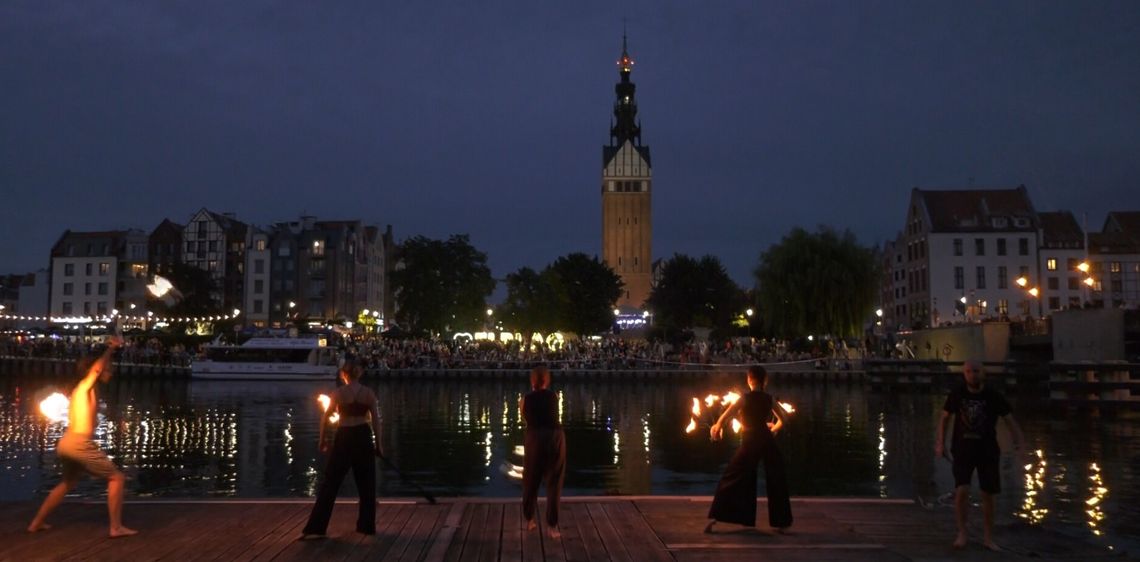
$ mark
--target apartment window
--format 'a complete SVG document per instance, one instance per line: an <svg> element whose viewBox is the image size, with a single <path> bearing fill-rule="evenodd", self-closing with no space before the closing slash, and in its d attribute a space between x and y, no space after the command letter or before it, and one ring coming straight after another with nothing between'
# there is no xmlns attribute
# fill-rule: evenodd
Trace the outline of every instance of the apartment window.
<svg viewBox="0 0 1140 562"><path fill-rule="evenodd" d="M985 256L985 240L982 238L976 238L975 241L975 256Z"/></svg>
<svg viewBox="0 0 1140 562"><path fill-rule="evenodd" d="M69 296L73 295L74 288L73 283L64 283L62 288L63 296Z"/></svg>
<svg viewBox="0 0 1140 562"><path fill-rule="evenodd" d="M1069 308L1079 308L1081 305L1079 297L1069 297Z"/></svg>
<svg viewBox="0 0 1140 562"><path fill-rule="evenodd" d="M998 256L1005 256L1007 253L1007 248L1006 239L1002 238L998 238L996 242L997 246L996 247L996 251Z"/></svg>
<svg viewBox="0 0 1140 562"><path fill-rule="evenodd" d="M1028 278L1029 274L1029 267L1023 265L1019 267L1019 276L1026 277Z"/></svg>
<svg viewBox="0 0 1140 562"><path fill-rule="evenodd" d="M1092 286L1092 290L1095 291L1099 292L1103 290L1102 283L1102 281L1098 280L1096 280Z"/></svg>
<svg viewBox="0 0 1140 562"><path fill-rule="evenodd" d="M88 282L84 284L84 294L87 295L91 295L92 293L92 284Z"/></svg>
<svg viewBox="0 0 1140 562"><path fill-rule="evenodd" d="M187 241L185 244L185 250L188 254L189 253L193 252L195 249L195 243L192 241Z"/></svg>
<svg viewBox="0 0 1140 562"><path fill-rule="evenodd" d="M959 290L964 289L964 268L960 266L954 267L954 287Z"/></svg>
<svg viewBox="0 0 1140 562"><path fill-rule="evenodd" d="M98 295L103 295L103 296L107 295L108 288L108 284L105 282L100 282L97 287Z"/></svg>
<svg viewBox="0 0 1140 562"><path fill-rule="evenodd" d="M258 259L253 261L255 265L254 272L256 274L260 274L264 273L264 260Z"/></svg>
<svg viewBox="0 0 1140 562"><path fill-rule="evenodd" d="M211 272L217 271L218 269L218 261L216 260L209 260L207 263L207 270Z"/></svg>
<svg viewBox="0 0 1140 562"><path fill-rule="evenodd" d="M1069 290L1079 290L1080 284L1079 278L1074 276L1068 277L1068 281L1067 285Z"/></svg>
<svg viewBox="0 0 1140 562"><path fill-rule="evenodd" d="M108 273L110 268L110 264L106 262L100 262L99 265L99 276L106 276Z"/></svg>
<svg viewBox="0 0 1140 562"><path fill-rule="evenodd" d="M64 264L64 275L67 276L74 276L74 264Z"/></svg>
<svg viewBox="0 0 1140 562"><path fill-rule="evenodd" d="M286 245L278 246L278 257L287 257L291 255L290 247Z"/></svg>
<svg viewBox="0 0 1140 562"><path fill-rule="evenodd" d="M62 313L65 315L69 315L73 314L73 306L72 302L64 302L62 306Z"/></svg>
<svg viewBox="0 0 1140 562"><path fill-rule="evenodd" d="M1055 277L1049 277L1047 280L1047 285L1049 290L1054 291L1059 290L1059 278Z"/></svg>
<svg viewBox="0 0 1140 562"><path fill-rule="evenodd" d="M266 240L262 239L260 239L255 242L255 249L258 251L264 251L266 248Z"/></svg>
<svg viewBox="0 0 1140 562"><path fill-rule="evenodd" d="M976 271L976 289L986 289L986 283L985 266L977 266Z"/></svg>
<svg viewBox="0 0 1140 562"><path fill-rule="evenodd" d="M1048 303L1049 301L1049 310L1060 310L1060 301L1059 297L1050 297Z"/></svg>
<svg viewBox="0 0 1140 562"><path fill-rule="evenodd" d="M85 264L85 275L88 276L92 276L93 274L93 265L92 263L89 263Z"/></svg>
<svg viewBox="0 0 1140 562"><path fill-rule="evenodd" d="M996 306L995 310L998 315L1003 316L1008 315L1008 301L1005 299L999 299Z"/></svg>
<svg viewBox="0 0 1140 562"><path fill-rule="evenodd" d="M1004 289L1008 288L1008 274L1006 266L998 266L997 275L997 289Z"/></svg>
<svg viewBox="0 0 1140 562"><path fill-rule="evenodd" d="M197 224L198 224L198 231L199 235L204 235L207 230L207 221L203 220L199 220Z"/></svg>
<svg viewBox="0 0 1140 562"><path fill-rule="evenodd" d="M1123 293L1123 281L1119 278L1112 278L1111 281L1111 288L1112 292L1117 293Z"/></svg>
<svg viewBox="0 0 1140 562"><path fill-rule="evenodd" d="M208 243L208 251L212 252L216 252L218 249L218 242L215 240L210 240Z"/></svg>
<svg viewBox="0 0 1140 562"><path fill-rule="evenodd" d="M1028 238L1019 238L1019 255L1024 256L1029 256L1029 242Z"/></svg>
<svg viewBox="0 0 1140 562"><path fill-rule="evenodd" d="M98 315L103 316L108 314L108 308L106 302L98 302L96 306L96 310Z"/></svg>
<svg viewBox="0 0 1140 562"><path fill-rule="evenodd" d="M1046 262L1047 268L1045 268L1049 271L1055 271L1057 268L1057 260L1054 258L1048 258Z"/></svg>
<svg viewBox="0 0 1140 562"><path fill-rule="evenodd" d="M325 242L322 240L314 240L312 246L312 256L325 256Z"/></svg>
<svg viewBox="0 0 1140 562"><path fill-rule="evenodd" d="M264 292L264 281L260 279L256 279L258 280L254 280L254 294L260 294Z"/></svg>
<svg viewBox="0 0 1140 562"><path fill-rule="evenodd" d="M954 238L953 241L953 256L963 256L963 240L960 238Z"/></svg>
<svg viewBox="0 0 1140 562"><path fill-rule="evenodd" d="M1078 267L1079 263L1076 258L1067 258L1067 271L1076 271Z"/></svg>
<svg viewBox="0 0 1140 562"><path fill-rule="evenodd" d="M85 315L90 315L91 313L91 302L87 301L83 303L84 316Z"/></svg>
<svg viewBox="0 0 1140 562"><path fill-rule="evenodd" d="M1109 269L1110 273L1121 273L1121 262L1115 262L1110 262Z"/></svg>
<svg viewBox="0 0 1140 562"><path fill-rule="evenodd" d="M263 301L259 299L255 299L253 302L253 313L263 313Z"/></svg>

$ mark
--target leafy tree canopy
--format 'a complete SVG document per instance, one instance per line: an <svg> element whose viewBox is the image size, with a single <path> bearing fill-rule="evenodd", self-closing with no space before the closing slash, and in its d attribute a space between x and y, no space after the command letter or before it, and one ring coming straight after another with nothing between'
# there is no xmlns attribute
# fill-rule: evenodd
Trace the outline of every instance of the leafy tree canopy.
<svg viewBox="0 0 1140 562"><path fill-rule="evenodd" d="M401 261L391 276L398 308L396 315L397 322L412 332L446 332L479 328L485 320L486 299L494 290L495 282L487 265L487 255L472 246L467 235L453 235L446 240L433 240L419 235L404 242L401 248Z"/></svg>
<svg viewBox="0 0 1140 562"><path fill-rule="evenodd" d="M754 271L763 323L770 332L781 337L800 337L812 334L828 334L838 336L861 336L864 323L869 317L873 307L878 280L878 269L873 250L860 245L850 230L839 233L829 227L821 227L813 233L797 227L762 254L759 264Z"/></svg>
<svg viewBox="0 0 1140 562"><path fill-rule="evenodd" d="M654 315L654 324L672 330L684 330L696 327L727 329L735 318L741 314L746 306L744 294L732 280L718 258L707 254L698 260L683 254L676 254L662 265L659 280L646 302Z"/></svg>
<svg viewBox="0 0 1140 562"><path fill-rule="evenodd" d="M621 294L623 284L619 276L596 258L580 253L573 253L559 258L539 273L525 267L507 276L508 296L501 310L507 325L522 332L526 336L535 332L566 330L583 336L608 330L613 324L613 305Z"/></svg>

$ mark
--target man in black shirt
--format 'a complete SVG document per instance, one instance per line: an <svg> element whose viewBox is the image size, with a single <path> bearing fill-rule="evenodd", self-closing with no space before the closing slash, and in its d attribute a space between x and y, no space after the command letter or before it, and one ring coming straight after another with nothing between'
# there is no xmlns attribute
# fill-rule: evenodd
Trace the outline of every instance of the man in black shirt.
<svg viewBox="0 0 1140 562"><path fill-rule="evenodd" d="M998 392L985 386L985 378L981 362L971 359L963 364L964 384L951 392L946 400L938 427L935 449L936 456L946 456L944 447L947 422L953 417L954 427L951 449L953 472L956 486L955 501L957 536L953 544L954 548L963 548L967 542L967 515L969 492L973 471L977 470L984 514L984 546L991 550L1000 550L992 538L994 514L994 495L1000 492L1000 474L999 470L1000 450L996 437L996 424L999 418L1006 422L1012 434L1015 450L1020 450L1023 438L1020 428L1012 416L1009 402Z"/></svg>

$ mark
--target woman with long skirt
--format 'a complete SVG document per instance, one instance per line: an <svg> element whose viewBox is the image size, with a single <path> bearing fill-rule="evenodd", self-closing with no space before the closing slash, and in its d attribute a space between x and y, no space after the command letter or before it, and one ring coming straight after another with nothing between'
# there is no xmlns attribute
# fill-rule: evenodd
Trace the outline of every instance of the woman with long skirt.
<svg viewBox="0 0 1140 562"><path fill-rule="evenodd" d="M557 539L561 536L558 527L559 503L565 474L566 458L566 447L562 425L558 422L557 395L549 389L551 382L551 372L545 367L537 367L529 374L532 390L521 399L520 405L526 424L524 444L523 497L523 510L528 532L536 529L535 513L539 486L545 481L547 498L546 517L547 531L551 538Z"/></svg>
<svg viewBox="0 0 1140 562"><path fill-rule="evenodd" d="M328 411L322 417L320 427L320 451L329 452L328 433L329 413L337 412L339 416L331 449L316 501L300 540L322 539L326 537L327 528L341 483L351 467L359 496L359 508L356 531L363 534L375 535L376 491L375 457L382 453L378 401L374 392L358 382L364 369L352 360L345 362L339 373L342 385L331 394Z"/></svg>
<svg viewBox="0 0 1140 562"><path fill-rule="evenodd" d="M783 419L775 400L765 391L768 379L766 369L757 365L749 368L747 378L750 391L725 410L710 430L710 437L715 441L722 437L724 424L738 412L742 427L741 445L727 467L717 489L709 514L710 521L704 530L711 534L716 522L732 523L752 527L756 526L758 464L764 462L770 526L781 533L793 523L784 462L773 437L783 427Z"/></svg>

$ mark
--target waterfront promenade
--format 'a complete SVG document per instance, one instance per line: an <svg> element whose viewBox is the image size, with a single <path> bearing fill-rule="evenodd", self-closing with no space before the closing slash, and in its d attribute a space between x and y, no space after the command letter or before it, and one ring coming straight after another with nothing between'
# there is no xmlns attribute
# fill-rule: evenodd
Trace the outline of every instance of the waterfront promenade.
<svg viewBox="0 0 1140 562"><path fill-rule="evenodd" d="M702 532L711 497L571 497L563 505L560 540L552 540L543 532L524 532L518 499L453 498L435 505L404 500L380 501L377 535L369 537L352 532L356 507L353 500L337 504L327 540L297 542L312 500L240 500L132 501L125 506L125 522L142 532L137 537L106 539L106 506L93 500L65 502L53 518L54 529L32 535L23 531L37 504L24 502L0 505L0 560L427 560L431 561L594 560L662 561L763 560L798 561L1013 560L1026 558L1068 560L1122 559L1128 555L1005 518L999 520L996 539L1009 550L1003 554L984 551L976 540L962 551L952 550L953 514L949 507L927 508L902 500L794 498L795 525L789 535L776 534L764 527L767 506L761 501L759 530L723 525L711 536ZM979 536L980 511L974 510L974 538Z"/></svg>

